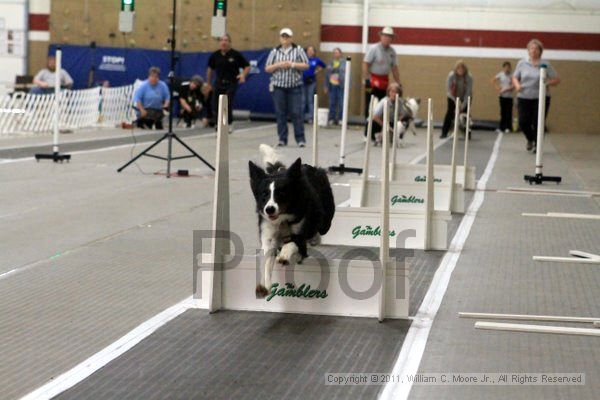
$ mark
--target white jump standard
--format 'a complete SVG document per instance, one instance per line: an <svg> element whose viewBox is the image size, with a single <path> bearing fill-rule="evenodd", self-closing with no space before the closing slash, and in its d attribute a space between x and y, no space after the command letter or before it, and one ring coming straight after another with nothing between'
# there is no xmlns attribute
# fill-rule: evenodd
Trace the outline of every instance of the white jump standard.
<svg viewBox="0 0 600 400"><path fill-rule="evenodd" d="M340 144L339 165L337 166L329 166L329 172L337 172L343 175L345 172L356 173L361 173L362 169L358 168L348 167L345 166L345 155L346 157L345 149L347 132L348 116L348 108L350 93L351 79L351 57L346 57L346 66L344 82L344 89L342 115L341 138Z"/></svg>
<svg viewBox="0 0 600 400"><path fill-rule="evenodd" d="M389 238L385 235L379 237L380 255L373 253L372 260L343 260L308 257L300 265L274 266L272 273L272 284L266 298L257 298L255 291L259 269L263 262L263 255L241 255L230 249L229 190L228 132L226 117L227 98L223 94L219 99L219 113L217 139L216 171L212 228L213 236L221 236L211 239L211 253L197 255L199 269L195 269L194 306L214 312L221 309L278 312L366 317L376 317L380 322L385 318L408 318L409 285L407 265L397 265L388 259L387 251ZM387 213L379 211L380 224L387 217Z"/></svg>
<svg viewBox="0 0 600 400"><path fill-rule="evenodd" d="M531 184L541 184L546 181L560 183L563 179L558 176L543 176L543 146L545 131L545 115L546 109L545 105L546 93L546 86L547 66L543 64L540 67L539 95L538 98L538 109L537 132L536 154L535 175L525 175L523 178Z"/></svg>
<svg viewBox="0 0 600 400"><path fill-rule="evenodd" d="M41 153L35 154L35 158L38 163L40 159L48 159L52 160L56 163L66 161L70 161L72 155L66 154L61 154L59 147L59 130L60 112L61 90L61 80L62 58L62 51L59 46L56 50L55 58L56 62L55 73L54 98L53 111L53 137L52 154L47 154Z"/></svg>

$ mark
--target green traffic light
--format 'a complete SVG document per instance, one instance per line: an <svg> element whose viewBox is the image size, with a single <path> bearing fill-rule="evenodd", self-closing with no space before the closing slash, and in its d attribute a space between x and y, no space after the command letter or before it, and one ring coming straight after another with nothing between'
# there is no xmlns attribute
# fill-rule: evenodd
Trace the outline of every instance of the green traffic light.
<svg viewBox="0 0 600 400"><path fill-rule="evenodd" d="M121 11L131 11L133 12L135 8L135 0L121 0Z"/></svg>

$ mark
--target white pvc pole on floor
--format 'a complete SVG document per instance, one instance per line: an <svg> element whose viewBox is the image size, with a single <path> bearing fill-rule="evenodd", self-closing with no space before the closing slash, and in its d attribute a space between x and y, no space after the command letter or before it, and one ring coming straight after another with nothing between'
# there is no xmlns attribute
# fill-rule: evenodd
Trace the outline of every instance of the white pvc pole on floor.
<svg viewBox="0 0 600 400"><path fill-rule="evenodd" d="M348 119L348 110L350 85L351 69L351 57L346 57L346 66L344 84L343 112L342 119L340 151L339 163L341 167L345 165L345 149L347 129Z"/></svg>
<svg viewBox="0 0 600 400"><path fill-rule="evenodd" d="M313 104L313 144L312 161L312 165L316 168L318 161L318 122L318 95L314 93Z"/></svg>
<svg viewBox="0 0 600 400"><path fill-rule="evenodd" d="M543 161L543 145L545 125L546 80L547 72L545 65L541 65L540 71L538 111L537 132L536 160L535 175L542 175Z"/></svg>
<svg viewBox="0 0 600 400"><path fill-rule="evenodd" d="M53 130L53 153L59 153L59 130L60 108L60 99L61 77L62 51L57 48L55 56L56 63L55 72L55 80L54 89L55 97L54 101Z"/></svg>

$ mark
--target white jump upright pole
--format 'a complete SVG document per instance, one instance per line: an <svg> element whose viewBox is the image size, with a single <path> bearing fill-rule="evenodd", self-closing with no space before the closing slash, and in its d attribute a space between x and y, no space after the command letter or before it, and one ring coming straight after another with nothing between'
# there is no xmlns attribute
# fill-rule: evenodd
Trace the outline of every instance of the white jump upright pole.
<svg viewBox="0 0 600 400"><path fill-rule="evenodd" d="M342 119L341 135L339 159L339 166L330 166L329 170L333 172L338 172L343 175L346 172L360 173L363 171L359 168L345 167L345 152L348 118L348 109L350 93L351 77L351 57L346 57L346 66L344 84L343 112Z"/></svg>
<svg viewBox="0 0 600 400"><path fill-rule="evenodd" d="M394 173L397 157L398 137L398 128L399 124L398 120L399 114L399 96L400 95L396 94L395 99L394 117L393 136L393 143L391 159L390 173L389 174L390 180L394 180Z"/></svg>
<svg viewBox="0 0 600 400"><path fill-rule="evenodd" d="M545 119L546 109L545 105L546 101L546 91L547 69L546 65L542 64L540 67L540 71L538 108L537 131L536 156L535 175L525 175L524 179L530 183L542 184L545 181L549 181L559 183L561 182L562 178L557 176L543 176L543 146L545 127Z"/></svg>
<svg viewBox="0 0 600 400"><path fill-rule="evenodd" d="M451 164L451 172L450 183L451 187L450 194L450 206L453 210L454 192L453 188L456 181L456 153L457 141L459 126L460 106L461 108L460 98L457 97L455 103L455 112L454 129L452 145Z"/></svg>
<svg viewBox="0 0 600 400"><path fill-rule="evenodd" d="M210 284L208 298L208 309L211 313L219 310L222 306L222 291L223 269L225 261L225 256L229 251L229 238L223 237L216 237L221 233L226 233L230 232L230 208L229 201L230 197L229 188L229 158L228 143L229 127L227 118L228 112L228 100L226 95L220 95L218 101L217 138L217 143L215 181L215 188L213 198L213 209L212 230L215 235L211 244L211 253L213 256L212 262L213 266L209 276Z"/></svg>
<svg viewBox="0 0 600 400"><path fill-rule="evenodd" d="M65 154L60 155L59 144L59 134L60 112L61 90L61 81L62 59L62 50L58 47L55 54L55 72L54 93L53 116L53 135L52 154L34 154L37 161L41 159L51 159L55 162L61 162L65 160L69 161L72 156Z"/></svg>
<svg viewBox="0 0 600 400"><path fill-rule="evenodd" d="M544 142L545 120L545 115L546 109L545 105L546 91L546 78L547 72L545 67L541 67L540 70L539 93L538 108L536 154L535 175L543 175L543 146Z"/></svg>
<svg viewBox="0 0 600 400"><path fill-rule="evenodd" d="M389 258L389 219L390 215L389 188L389 128L389 106L388 99L384 99L383 129L382 130L382 152L381 195L381 242L380 246L381 278L381 286L379 294L379 304L378 321L383 321L385 317L385 307L386 271Z"/></svg>
<svg viewBox="0 0 600 400"><path fill-rule="evenodd" d="M312 160L312 164L315 168L318 163L318 95L314 93L313 102L313 145Z"/></svg>
<svg viewBox="0 0 600 400"><path fill-rule="evenodd" d="M431 247L431 238L432 222L431 220L434 208L434 159L432 129L432 99L429 97L428 102L427 129L427 167L426 182L427 186L426 197L425 223L424 250L429 250Z"/></svg>
<svg viewBox="0 0 600 400"><path fill-rule="evenodd" d="M61 87L61 80L60 78L62 66L62 51L57 48L55 58L56 62L55 71L54 96L55 95L53 111L54 112L53 119L53 153L59 153L59 132L60 110L60 99L61 95L60 91Z"/></svg>
<svg viewBox="0 0 600 400"><path fill-rule="evenodd" d="M468 164L468 153L470 137L471 113L470 115L471 101L470 95L467 100L467 111L466 120L465 137L464 158L463 162L464 168L464 172L463 170L464 175L463 177L464 187L466 187L467 178Z"/></svg>
<svg viewBox="0 0 600 400"><path fill-rule="evenodd" d="M372 129L373 118L374 114L375 102L376 97L372 95L370 99L369 108L369 112L367 130L367 140L365 144L365 154L363 164L361 180L361 186L360 201L359 206L364 207L368 195L367 190L367 185L369 174L370 153Z"/></svg>

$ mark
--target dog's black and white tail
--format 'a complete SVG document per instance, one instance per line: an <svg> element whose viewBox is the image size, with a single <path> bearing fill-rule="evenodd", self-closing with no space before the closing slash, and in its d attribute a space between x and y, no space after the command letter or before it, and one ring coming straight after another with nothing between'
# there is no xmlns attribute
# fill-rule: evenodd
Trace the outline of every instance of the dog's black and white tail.
<svg viewBox="0 0 600 400"><path fill-rule="evenodd" d="M259 148L262 158L264 167L265 167L267 173L270 174L276 172L281 169L285 169L285 165L280 161L278 155L275 150L271 146L264 144L260 144Z"/></svg>

